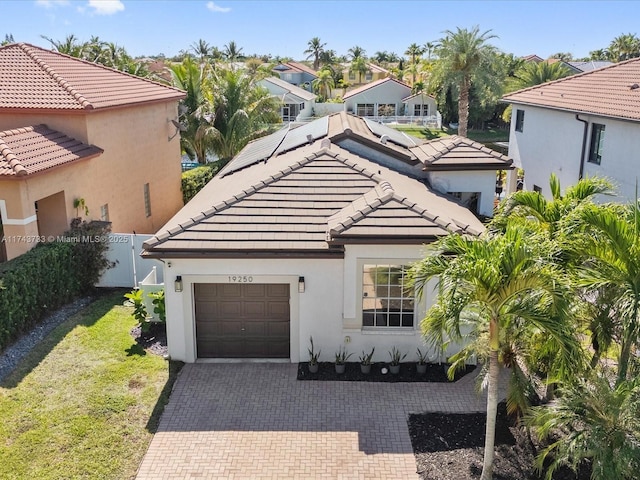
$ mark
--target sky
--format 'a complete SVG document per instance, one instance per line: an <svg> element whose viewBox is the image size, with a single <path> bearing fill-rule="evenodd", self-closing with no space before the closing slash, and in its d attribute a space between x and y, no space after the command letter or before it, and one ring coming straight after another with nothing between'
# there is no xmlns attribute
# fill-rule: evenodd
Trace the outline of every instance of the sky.
<svg viewBox="0 0 640 480"><path fill-rule="evenodd" d="M445 31L478 26L481 31L490 30L496 37L489 41L501 51L521 56L535 54L544 58L558 52L570 52L577 58L588 56L589 51L607 47L613 38L624 33L639 34L640 2L631 0L617 1L584 0L564 1L541 0L535 1L506 0L498 1L460 0L452 1L412 0L290 0L286 1L220 0L14 0L0 0L0 40L11 33L16 41L51 48L42 35L59 41L72 34L84 42L92 36L123 46L131 56L165 55L172 56L183 50L188 51L200 38L220 48L234 40L244 54L268 54L304 61L308 41L315 36L339 54L346 54L349 48L359 45L371 56L378 50L403 54L409 45L437 41Z"/></svg>

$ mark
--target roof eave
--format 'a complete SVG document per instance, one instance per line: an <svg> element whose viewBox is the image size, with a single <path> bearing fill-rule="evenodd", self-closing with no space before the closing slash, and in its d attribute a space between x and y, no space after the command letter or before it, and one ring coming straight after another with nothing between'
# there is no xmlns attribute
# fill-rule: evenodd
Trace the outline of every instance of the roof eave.
<svg viewBox="0 0 640 480"><path fill-rule="evenodd" d="M618 120L623 121L633 122L635 123L640 122L640 118L620 117L622 116L609 115L602 113L596 112L577 109L573 109L543 105L535 103L515 100L508 100L504 98L499 100L502 103L506 103L520 105L530 106L545 109L570 113L574 114L591 115L605 118L609 118Z"/></svg>
<svg viewBox="0 0 640 480"><path fill-rule="evenodd" d="M145 258L149 258L188 259L217 258L258 258L262 259L275 258L279 259L286 258L344 258L344 248L331 248L322 250L228 250L206 249L180 250L153 250L155 249L144 250L140 255Z"/></svg>

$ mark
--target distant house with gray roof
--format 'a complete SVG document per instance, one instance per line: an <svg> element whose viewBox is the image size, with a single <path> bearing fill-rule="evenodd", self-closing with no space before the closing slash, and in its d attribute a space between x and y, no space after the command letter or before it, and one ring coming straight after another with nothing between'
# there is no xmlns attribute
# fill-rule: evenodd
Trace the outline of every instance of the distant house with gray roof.
<svg viewBox="0 0 640 480"><path fill-rule="evenodd" d="M277 77L268 77L256 83L267 89L271 95L278 99L280 106L280 113L283 122L290 122L303 120L311 117L314 113L314 107L317 96L315 94L291 84Z"/></svg>
<svg viewBox="0 0 640 480"><path fill-rule="evenodd" d="M393 345L413 359L417 346L424 347L419 324L435 295L429 288L421 299L408 289L405 267L424 256L424 245L452 232L479 236L485 227L469 208L493 205L496 171L512 168L510 159L460 136L426 142L375 122L342 112L293 128L287 126L269 136L251 142L214 177L185 207L144 245L144 256L164 260L169 353L173 359L191 362L205 358L274 358L292 362L307 361L310 336L321 353L321 361L331 361L335 350L344 344L352 354L375 347L374 361L385 361ZM466 207L464 202L470 192L475 197ZM457 349L451 344L449 354Z"/></svg>

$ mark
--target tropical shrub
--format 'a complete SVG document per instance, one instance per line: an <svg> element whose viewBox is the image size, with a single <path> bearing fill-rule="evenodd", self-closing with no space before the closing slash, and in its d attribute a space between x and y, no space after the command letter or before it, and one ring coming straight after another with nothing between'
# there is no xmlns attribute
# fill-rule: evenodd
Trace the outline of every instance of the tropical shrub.
<svg viewBox="0 0 640 480"><path fill-rule="evenodd" d="M185 204L199 192L213 177L217 172L219 167L215 164L207 164L182 173L182 186L183 202Z"/></svg>

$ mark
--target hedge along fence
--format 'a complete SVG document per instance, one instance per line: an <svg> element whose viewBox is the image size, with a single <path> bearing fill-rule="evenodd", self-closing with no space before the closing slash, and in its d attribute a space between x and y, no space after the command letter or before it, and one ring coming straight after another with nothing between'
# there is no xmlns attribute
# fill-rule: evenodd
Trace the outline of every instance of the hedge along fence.
<svg viewBox="0 0 640 480"><path fill-rule="evenodd" d="M182 184L183 202L185 204L199 192L213 177L217 172L219 167L215 164L204 165L182 173Z"/></svg>
<svg viewBox="0 0 640 480"><path fill-rule="evenodd" d="M80 296L90 292L102 273L110 264L105 255L109 247L108 238L109 226L99 222L87 223L76 219L72 222L71 229L58 237L56 242L38 244L35 248L16 258L0 265L0 351L4 349L10 342L36 325L46 313L63 305Z"/></svg>

